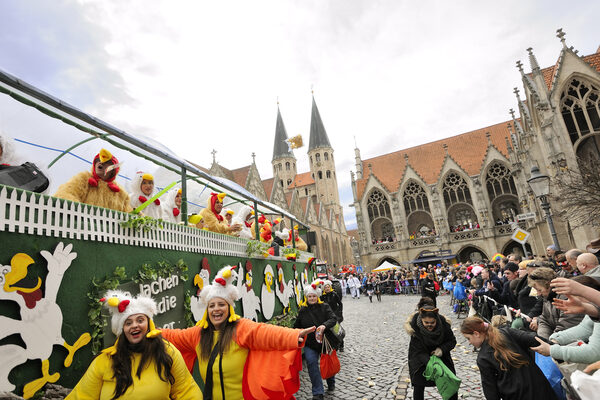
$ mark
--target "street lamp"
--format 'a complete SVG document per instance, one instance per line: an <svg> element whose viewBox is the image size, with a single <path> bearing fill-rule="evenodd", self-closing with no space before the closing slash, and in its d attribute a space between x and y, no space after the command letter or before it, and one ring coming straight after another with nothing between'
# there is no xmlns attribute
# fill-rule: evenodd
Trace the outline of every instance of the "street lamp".
<svg viewBox="0 0 600 400"><path fill-rule="evenodd" d="M534 194L541 202L541 207L544 211L545 217L547 221L554 245L558 250L560 247L550 211L550 205L548 201L548 196L550 192L550 180L549 176L542 174L537 166L533 166L531 169L531 176L527 181Z"/></svg>

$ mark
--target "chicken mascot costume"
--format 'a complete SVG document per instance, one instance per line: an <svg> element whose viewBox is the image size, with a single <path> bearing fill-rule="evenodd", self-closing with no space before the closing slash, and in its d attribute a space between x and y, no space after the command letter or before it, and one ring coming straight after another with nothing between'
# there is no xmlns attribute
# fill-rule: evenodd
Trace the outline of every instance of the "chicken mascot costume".
<svg viewBox="0 0 600 400"><path fill-rule="evenodd" d="M123 188L114 182L119 172L119 161L108 150L102 149L94 158L91 171L83 171L74 176L67 182L60 186L54 196L59 198L88 204L124 212L130 212L132 209L129 196Z"/></svg>
<svg viewBox="0 0 600 400"><path fill-rule="evenodd" d="M223 200L226 195L225 193L211 193L211 196L208 198L207 207L201 210L200 214L206 228L211 231L226 234L231 231L227 223L224 218L220 213L222 209Z"/></svg>
<svg viewBox="0 0 600 400"><path fill-rule="evenodd" d="M145 203L156 194L153 175L139 171L130 183L130 196L131 206L135 209ZM145 207L141 212L145 215L157 219L163 219L163 210L160 199L156 199Z"/></svg>

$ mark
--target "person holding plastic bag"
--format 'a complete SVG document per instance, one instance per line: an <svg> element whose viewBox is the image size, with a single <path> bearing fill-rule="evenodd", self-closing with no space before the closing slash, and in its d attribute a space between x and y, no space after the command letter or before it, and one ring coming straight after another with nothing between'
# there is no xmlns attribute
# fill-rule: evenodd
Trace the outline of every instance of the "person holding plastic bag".
<svg viewBox="0 0 600 400"><path fill-rule="evenodd" d="M535 400L539 399L550 400L555 400L557 397L549 382L535 362L534 353L528 349L538 345L534 333L529 333L510 328L496 328L477 317L469 317L464 320L461 326L461 334L475 347L480 349L477 359L477 365L481 375L482 389L487 400Z"/></svg>
<svg viewBox="0 0 600 400"><path fill-rule="evenodd" d="M436 386L436 382L427 379L423 375L432 355L438 357L449 370L454 374L456 373L450 352L456 345L456 339L452 331L450 323L444 316L440 316L437 308L430 305L424 305L413 316L411 321L405 324L405 328L410 337L408 357L409 372L413 389L413 396L414 400L424 400L424 395L425 387ZM446 399L458 399L457 392Z"/></svg>
<svg viewBox="0 0 600 400"><path fill-rule="evenodd" d="M320 367L320 361L321 355L324 351L323 338L326 337L333 348L336 349L339 343L331 330L337 323L337 318L330 306L318 298L321 296L321 290L315 281L311 285L307 285L304 289L304 293L306 297L306 303L299 309L297 317L293 327L302 329L317 326L316 331L309 333L306 337L306 341L304 349L304 354L310 379L311 379L313 400L322 400L324 395L324 389ZM331 392L335 390L335 376L330 376L327 380L328 391Z"/></svg>

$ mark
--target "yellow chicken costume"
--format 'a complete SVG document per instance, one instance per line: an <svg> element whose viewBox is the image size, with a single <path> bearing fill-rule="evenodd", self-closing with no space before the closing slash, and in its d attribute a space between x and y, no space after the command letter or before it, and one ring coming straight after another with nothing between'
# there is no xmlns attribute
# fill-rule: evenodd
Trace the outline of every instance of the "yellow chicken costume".
<svg viewBox="0 0 600 400"><path fill-rule="evenodd" d="M307 251L308 247L305 241L299 236L298 229L298 225L294 225L294 230L295 248L301 251ZM292 246L292 231L290 230L288 234L288 236L287 240L284 240L284 245L287 246Z"/></svg>
<svg viewBox="0 0 600 400"><path fill-rule="evenodd" d="M153 356L147 361L140 375L136 373L140 365L143 354L139 352L132 352L131 384L119 399L181 399L194 400L202 398L201 392L187 368L181 353L171 344L164 341L166 353L172 358L171 374L175 378L173 382L166 381L158 374L156 361ZM112 399L115 393L116 382L113 366L113 358L117 353L117 342L115 345L103 350L101 354L93 360L90 366L73 390L65 400L107 400ZM153 299L139 295L135 298L123 292L117 290L108 292L105 298L101 299L108 307L111 314L111 328L118 340L127 340L122 333L124 324L129 316L143 314L148 317L148 330L145 340L163 340L160 336L160 331L156 329L152 318L158 313L156 303Z"/></svg>
<svg viewBox="0 0 600 400"><path fill-rule="evenodd" d="M212 369L213 378L212 399L222 400L221 382L223 382L223 391L227 400L258 399L291 399L298 390L300 382L298 374L302 367L301 352L303 345L298 342L300 330L259 323L237 316L234 311L234 302L240 297L237 287L231 283L236 276L235 267L227 266L219 271L212 284L204 288L201 293L202 300L207 304L215 297L225 300L229 305L229 323L235 324L234 336L226 351L215 359ZM192 371L194 365L199 359L199 369L203 382L207 383L208 360L201 357L200 336L214 333L208 327L209 318L206 311L204 316L195 327L184 329L162 329L162 335L181 352L189 370ZM216 329L213 336L213 344L217 341L220 332Z"/></svg>
<svg viewBox="0 0 600 400"><path fill-rule="evenodd" d="M224 198L227 195L224 193L211 193L211 195L208 199L206 208L202 209L199 215L201 216L204 223L204 227L211 231L225 234L229 233L229 228L228 224L224 220L223 216L216 212L215 207L216 202L218 201L222 203Z"/></svg>
<svg viewBox="0 0 600 400"><path fill-rule="evenodd" d="M60 186L54 196L59 198L97 206L124 212L129 212L133 210L131 206L129 196L125 190L117 184L114 181L119 172L118 161L108 150L102 149L95 157L93 162L91 171L83 171L74 176L67 182ZM96 171L97 165L101 163L112 169L107 173L107 177L101 178Z"/></svg>

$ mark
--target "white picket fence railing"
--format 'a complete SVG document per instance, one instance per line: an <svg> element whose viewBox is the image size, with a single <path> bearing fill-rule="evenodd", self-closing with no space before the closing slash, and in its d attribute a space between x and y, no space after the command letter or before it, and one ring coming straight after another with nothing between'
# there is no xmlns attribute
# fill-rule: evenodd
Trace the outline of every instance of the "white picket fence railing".
<svg viewBox="0 0 600 400"><path fill-rule="evenodd" d="M128 220L129 214L24 191L6 187L0 187L0 231L16 232L44 236L51 236L72 239L96 241L127 245L158 248L198 253L234 256L246 256L247 240L171 223L164 223L162 228L157 228L144 232L122 227L121 223Z"/></svg>
<svg viewBox="0 0 600 400"><path fill-rule="evenodd" d="M0 185L0 231L16 232L42 236L51 236L72 239L95 241L190 252L241 257L245 257L248 240L185 226L165 222L162 228L157 228L144 232L122 227L121 223L127 221L130 214L20 190ZM313 254L302 252L297 260L305 263ZM278 260L284 260L284 257L269 257Z"/></svg>

